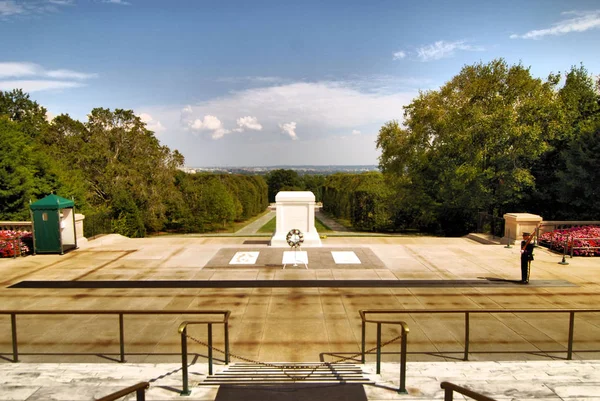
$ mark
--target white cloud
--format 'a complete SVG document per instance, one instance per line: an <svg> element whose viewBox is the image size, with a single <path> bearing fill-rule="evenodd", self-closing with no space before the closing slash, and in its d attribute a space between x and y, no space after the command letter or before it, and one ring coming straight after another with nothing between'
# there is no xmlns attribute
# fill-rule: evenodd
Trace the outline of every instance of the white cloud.
<svg viewBox="0 0 600 401"><path fill-rule="evenodd" d="M58 11L60 7L74 5L74 0L0 0L0 19L7 19L16 16L39 15Z"/></svg>
<svg viewBox="0 0 600 401"><path fill-rule="evenodd" d="M4 1L0 1L0 16L9 16L13 15L22 14L26 12L25 8L22 6L18 4L13 0L2 0Z"/></svg>
<svg viewBox="0 0 600 401"><path fill-rule="evenodd" d="M583 32L588 30L600 28L600 10L595 10L593 11L584 11L586 12L572 11L563 13L563 15L574 15L574 17L557 22L550 28L536 30L532 30L522 35L513 34L509 36L512 39L520 38L525 39L539 39L545 36L555 36L562 35L573 32Z"/></svg>
<svg viewBox="0 0 600 401"><path fill-rule="evenodd" d="M258 121L256 117L246 116L237 119L237 124L241 130L246 129L261 131L263 127L262 126Z"/></svg>
<svg viewBox="0 0 600 401"><path fill-rule="evenodd" d="M253 84L263 84L261 85L270 84L281 84L290 81L281 77L273 76L242 76L240 77L222 77L217 79L216 82L239 83L243 83L247 82Z"/></svg>
<svg viewBox="0 0 600 401"><path fill-rule="evenodd" d="M0 62L0 78L14 77L15 78L27 76L33 76L37 75L40 69L38 65L32 63L12 62Z"/></svg>
<svg viewBox="0 0 600 401"><path fill-rule="evenodd" d="M26 62L0 62L0 87L14 89L22 89L26 91L40 91L45 90L70 88L84 86L81 82L75 82L97 77L97 74L83 73L65 69L53 70L47 70L38 64ZM7 81L2 81L2 79L13 78L13 80ZM31 78L29 79L20 79L22 78Z"/></svg>
<svg viewBox="0 0 600 401"><path fill-rule="evenodd" d="M393 53L393 59L396 60L404 59L406 56L407 55L405 51L400 51Z"/></svg>
<svg viewBox="0 0 600 401"><path fill-rule="evenodd" d="M121 0L104 0L101 2L106 3L112 4L125 5L131 5L131 3L127 1Z"/></svg>
<svg viewBox="0 0 600 401"><path fill-rule="evenodd" d="M52 70L45 73L48 77L52 78L61 79L73 79L82 80L94 78L98 78L98 74L92 73L84 73L63 69L58 70Z"/></svg>
<svg viewBox="0 0 600 401"><path fill-rule="evenodd" d="M39 80L15 80L11 81L0 81L0 90L7 91L15 89L21 89L25 92L35 92L39 91L63 89L74 88L84 86L83 84L76 82L57 81Z"/></svg>
<svg viewBox="0 0 600 401"><path fill-rule="evenodd" d="M293 140L298 140L298 138L296 132L295 133L296 127L296 122L291 122L287 123L279 124L279 126L282 132L286 134Z"/></svg>
<svg viewBox="0 0 600 401"><path fill-rule="evenodd" d="M360 135L361 133L361 131L359 130L352 130L352 135Z"/></svg>
<svg viewBox="0 0 600 401"><path fill-rule="evenodd" d="M193 112L192 106L186 106L181 112L180 122L193 131L202 132L209 132L213 140L222 138L225 135L231 132L231 131L224 128L221 121L216 116L210 115L206 115L202 118L191 119Z"/></svg>
<svg viewBox="0 0 600 401"><path fill-rule="evenodd" d="M395 119L402 121L403 109L418 94L417 85L405 85L404 81L414 81L408 78L396 77L392 83L387 77L373 77L369 86L369 77L355 77L350 81L298 82L276 86L267 86L228 93L222 96L189 105L139 107L164 125L170 134L160 138L166 145L183 153L189 166L228 165L326 164L377 164L378 152L375 147L376 135L366 133L376 133L385 122ZM204 127L206 115L218 117L223 131L193 130L189 126L199 119ZM241 129L236 120L250 115L262 126L262 130ZM291 144L291 136L283 129L284 123L294 122L296 127L288 126L298 139ZM343 135L348 136L343 145L338 138ZM353 130L361 130L361 135L351 135ZM215 138L221 135L221 140L211 140ZM235 135L243 131L244 135Z"/></svg>
<svg viewBox="0 0 600 401"><path fill-rule="evenodd" d="M428 61L437 60L453 56L456 50L467 51L483 51L484 47L475 46L467 44L466 41L457 41L453 42L437 41L433 44L421 47L417 49L417 55L420 60L424 62Z"/></svg>
<svg viewBox="0 0 600 401"><path fill-rule="evenodd" d="M160 121L154 119L150 114L146 113L142 113L140 114L139 115L140 119L146 124L147 129L152 131L156 133L159 133L165 130L165 128L161 123Z"/></svg>

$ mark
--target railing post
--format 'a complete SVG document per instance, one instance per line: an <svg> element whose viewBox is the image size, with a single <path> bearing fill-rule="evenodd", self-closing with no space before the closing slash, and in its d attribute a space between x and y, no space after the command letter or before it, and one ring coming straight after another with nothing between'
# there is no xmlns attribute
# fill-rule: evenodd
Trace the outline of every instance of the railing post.
<svg viewBox="0 0 600 401"><path fill-rule="evenodd" d="M506 231L508 231L507 242L507 246L506 244L505 248L511 248L510 237L510 228Z"/></svg>
<svg viewBox="0 0 600 401"><path fill-rule="evenodd" d="M566 257L568 242L568 235L565 240L565 242L563 248L563 252L562 261L558 263L562 265L567 265L570 263L566 262L565 256Z"/></svg>
<svg viewBox="0 0 600 401"><path fill-rule="evenodd" d="M124 326L123 313L119 313L119 331L120 351L120 363L124 363L125 361L124 337Z"/></svg>
<svg viewBox="0 0 600 401"><path fill-rule="evenodd" d="M567 360L571 360L572 358L573 345L574 329L574 318L575 312L571 311L570 313L569 324L569 334L568 343Z"/></svg>
<svg viewBox="0 0 600 401"><path fill-rule="evenodd" d="M208 352L209 372L208 370L209 375L213 375L213 351L212 330L212 323L208 323Z"/></svg>
<svg viewBox="0 0 600 401"><path fill-rule="evenodd" d="M16 315L15 313L11 313L11 325L12 339L13 357L13 361L14 363L19 362L18 357L18 349L17 332L16 319Z"/></svg>
<svg viewBox="0 0 600 401"><path fill-rule="evenodd" d="M469 346L470 326L470 314L467 312L465 312L465 344L463 360L468 362Z"/></svg>
<svg viewBox="0 0 600 401"><path fill-rule="evenodd" d="M229 350L229 339L228 322L224 322L224 331L225 351L225 364L228 365L230 361Z"/></svg>
<svg viewBox="0 0 600 401"><path fill-rule="evenodd" d="M444 401L453 401L453 390L449 388L446 388L444 391Z"/></svg>
<svg viewBox="0 0 600 401"><path fill-rule="evenodd" d="M400 373L400 382L399 393L407 394L406 385L406 373L407 351L407 333L403 325L401 330L402 335L401 342L401 350Z"/></svg>
<svg viewBox="0 0 600 401"><path fill-rule="evenodd" d="M180 395L185 396L189 396L191 393L188 386L188 374L187 351L187 327L184 327L181 331L182 369L182 379L183 389Z"/></svg>
<svg viewBox="0 0 600 401"><path fill-rule="evenodd" d="M145 388L140 389L136 390L136 401L145 401Z"/></svg>
<svg viewBox="0 0 600 401"><path fill-rule="evenodd" d="M376 353L377 357L376 364L376 373L380 375L381 355L381 323L377 323L377 349Z"/></svg>
<svg viewBox="0 0 600 401"><path fill-rule="evenodd" d="M361 342L361 363L364 364L365 364L365 360L366 340L365 338L366 334L366 324L364 320L362 322L362 327L361 331L362 335Z"/></svg>
<svg viewBox="0 0 600 401"><path fill-rule="evenodd" d="M575 245L573 237L571 235L571 241L570 256L571 260L573 258L573 254L574 246Z"/></svg>

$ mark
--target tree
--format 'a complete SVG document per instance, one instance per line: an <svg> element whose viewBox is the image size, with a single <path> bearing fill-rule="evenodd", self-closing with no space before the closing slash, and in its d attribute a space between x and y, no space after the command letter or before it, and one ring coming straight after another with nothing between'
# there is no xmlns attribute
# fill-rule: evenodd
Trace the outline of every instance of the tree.
<svg viewBox="0 0 600 401"><path fill-rule="evenodd" d="M0 220L29 220L28 206L28 201L31 199L33 187L33 169L31 164L32 156L32 147L31 145L20 129L19 124L9 120L6 116L0 116L0 161Z"/></svg>
<svg viewBox="0 0 600 401"><path fill-rule="evenodd" d="M25 93L20 89L17 89L7 92L0 91L0 115L6 115L11 120L21 124L21 130L32 139L36 138L43 130L47 124L46 117L46 109L34 101L30 100L29 94Z"/></svg>
<svg viewBox="0 0 600 401"><path fill-rule="evenodd" d="M595 127L589 126L570 142L569 146L561 152L566 168L558 173L558 197L570 214L570 219L593 220L600 220L600 119L596 119Z"/></svg>
<svg viewBox="0 0 600 401"><path fill-rule="evenodd" d="M268 192L269 202L275 202L275 197L279 191L286 190L294 191L295 190L303 190L302 182L297 172L293 170L285 169L277 169L267 173L266 180L268 187Z"/></svg>
<svg viewBox="0 0 600 401"><path fill-rule="evenodd" d="M79 171L88 191L86 202L93 208L103 209L108 206L113 218L128 221L116 227L136 227L125 229L127 233L134 232L138 237L148 231L157 231L162 229L167 220L167 210L171 205L168 200L175 196L177 191L174 184L176 168L183 164L183 156L178 152L161 145L153 133L147 129L145 123L130 110L95 108L90 114L87 123L81 123L72 119L67 115L62 115L54 119L46 134L41 139L51 150L52 155ZM137 228L139 219L143 220L144 229Z"/></svg>
<svg viewBox="0 0 600 401"><path fill-rule="evenodd" d="M558 126L557 135L549 140L549 147L532 169L536 182L536 187L529 202L530 210L541 215L546 219L575 219L573 208L567 204L569 197L565 195L564 191L571 187L577 187L577 183L569 184L565 181L569 174L565 174L566 170L572 171L575 165L567 166L567 162L577 156L570 151L571 146L587 146L579 136L584 134L589 142L589 137L596 127L600 112L600 98L592 77L583 66L577 67L573 66L569 72L565 74L565 85L558 90L557 104L560 112L556 121ZM557 82L561 74L555 74L554 78Z"/></svg>
<svg viewBox="0 0 600 401"><path fill-rule="evenodd" d="M394 121L383 126L379 133L377 145L381 150L380 169L400 186L399 192L411 194L422 209L420 216L415 216L416 221L439 224L439 229L450 235L464 234L473 228L477 211L485 211L491 214L501 214L512 206L522 201L536 183L529 169L548 148L548 140L556 135L555 117L557 110L555 103L554 81L543 82L532 77L529 70L521 65L510 66L500 58L486 64L481 63L464 67L459 74L437 91L422 92L404 110L404 128Z"/></svg>

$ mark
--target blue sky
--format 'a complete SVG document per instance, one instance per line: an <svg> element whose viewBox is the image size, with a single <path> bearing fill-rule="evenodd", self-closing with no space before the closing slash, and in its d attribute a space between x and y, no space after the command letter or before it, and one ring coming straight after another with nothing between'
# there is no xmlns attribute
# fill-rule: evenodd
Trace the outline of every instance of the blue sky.
<svg viewBox="0 0 600 401"><path fill-rule="evenodd" d="M591 74L600 74L600 3L596 1L337 1L71 0L0 0L0 90L22 88L54 115L65 113L83 121L94 107L133 109L155 132L161 143L182 152L188 166L255 166L293 164L377 164L379 154L375 147L377 132L386 121L403 118L403 108L421 90L437 89L459 72L463 66L502 57L512 64L522 62L537 77L546 78L550 72L566 71L582 62Z"/></svg>

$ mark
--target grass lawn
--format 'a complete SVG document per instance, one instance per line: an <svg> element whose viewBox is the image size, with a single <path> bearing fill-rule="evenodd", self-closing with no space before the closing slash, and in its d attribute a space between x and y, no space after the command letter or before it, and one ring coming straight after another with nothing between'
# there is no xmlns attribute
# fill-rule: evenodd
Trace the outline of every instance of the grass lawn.
<svg viewBox="0 0 600 401"><path fill-rule="evenodd" d="M274 217L257 231L259 233L274 233L276 230L276 217ZM317 232L322 233L332 232L332 230L315 217L315 227L317 231Z"/></svg>

